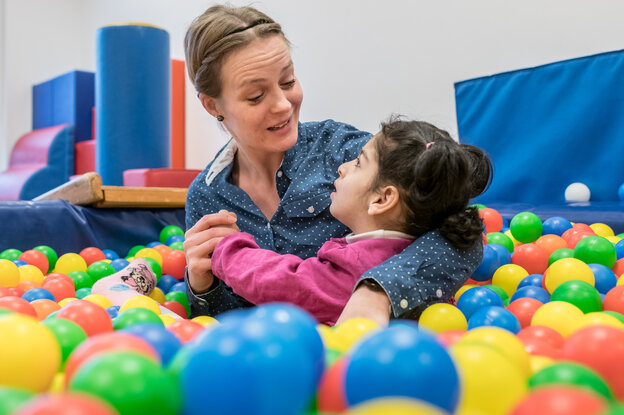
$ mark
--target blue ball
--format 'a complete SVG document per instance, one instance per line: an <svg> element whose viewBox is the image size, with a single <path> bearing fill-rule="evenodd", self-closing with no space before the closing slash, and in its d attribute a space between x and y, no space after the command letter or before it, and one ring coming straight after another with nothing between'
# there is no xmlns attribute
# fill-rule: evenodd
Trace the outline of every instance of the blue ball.
<svg viewBox="0 0 624 415"><path fill-rule="evenodd" d="M617 285L618 278L612 270L605 266L601 264L588 264L594 276L595 280L595 287L598 292L602 294L606 294L606 293Z"/></svg>
<svg viewBox="0 0 624 415"><path fill-rule="evenodd" d="M518 285L517 289L523 288L527 286L529 286L542 287L543 275L541 274L531 274L522 279Z"/></svg>
<svg viewBox="0 0 624 415"><path fill-rule="evenodd" d="M618 260L624 257L624 239L622 239L615 244L616 254Z"/></svg>
<svg viewBox="0 0 624 415"><path fill-rule="evenodd" d="M40 299L46 299L51 300L56 302L54 295L49 291L43 288L32 288L24 293L21 297L22 298L29 302Z"/></svg>
<svg viewBox="0 0 624 415"><path fill-rule="evenodd" d="M493 326L502 328L516 334L521 330L521 326L515 315L503 307L493 306L488 307L484 307L476 311L471 317L468 322L468 330L484 326Z"/></svg>
<svg viewBox="0 0 624 415"><path fill-rule="evenodd" d="M81 299L92 293L92 289L88 287L83 287L85 288L81 288L75 291L76 297L76 298Z"/></svg>
<svg viewBox="0 0 624 415"><path fill-rule="evenodd" d="M28 263L24 261L17 259L13 259L15 260L10 260L19 267L24 265L28 265Z"/></svg>
<svg viewBox="0 0 624 415"><path fill-rule="evenodd" d="M172 235L166 240L165 244L168 246L175 242L184 242L185 238L184 235Z"/></svg>
<svg viewBox="0 0 624 415"><path fill-rule="evenodd" d="M170 288L169 292L176 291L186 292L186 284L184 281L180 281L173 284Z"/></svg>
<svg viewBox="0 0 624 415"><path fill-rule="evenodd" d="M112 261L119 258L119 256L115 251L108 249L104 249L101 251L105 254L105 258Z"/></svg>
<svg viewBox="0 0 624 415"><path fill-rule="evenodd" d="M182 345L181 341L171 332L161 325L152 323L142 323L129 326L123 329L122 331L135 335L143 339L150 344L160 356L163 366L167 366L176 354Z"/></svg>
<svg viewBox="0 0 624 415"><path fill-rule="evenodd" d="M556 217L551 217L545 220L542 225L542 235L552 234L560 236L568 229L572 228L572 224L566 219L562 217L554 216Z"/></svg>
<svg viewBox="0 0 624 415"><path fill-rule="evenodd" d="M512 256L508 249L502 245L497 243L488 243L487 246L489 246L496 251L498 258L499 263L500 261L500 266L511 264L512 260Z"/></svg>
<svg viewBox="0 0 624 415"><path fill-rule="evenodd" d="M106 310L109 315L111 319L113 319L117 317L119 313L120 306L111 306L107 308L106 309Z"/></svg>
<svg viewBox="0 0 624 415"><path fill-rule="evenodd" d="M537 300L544 304L550 301L550 293L546 290L540 286L529 285L516 290L509 301L512 302L520 298L532 298Z"/></svg>
<svg viewBox="0 0 624 415"><path fill-rule="evenodd" d="M166 294L171 291L171 287L179 282L179 280L173 276L167 274L163 274L157 284L158 289L159 288Z"/></svg>
<svg viewBox="0 0 624 415"><path fill-rule="evenodd" d="M155 248L153 247L160 245L164 245L159 241L153 241L151 242L150 242L144 247L149 248Z"/></svg>
<svg viewBox="0 0 624 415"><path fill-rule="evenodd" d="M618 189L618 196L620 201L624 201L624 183L620 185Z"/></svg>
<svg viewBox="0 0 624 415"><path fill-rule="evenodd" d="M474 312L483 307L490 306L497 306L504 307L503 301L499 295L494 291L485 287L474 287L467 290L462 294L457 302L457 308L463 313L468 321Z"/></svg>
<svg viewBox="0 0 624 415"><path fill-rule="evenodd" d="M509 228L510 224L510 219L508 217L502 216L503 222L503 228ZM503 232L505 231L500 231Z"/></svg>
<svg viewBox="0 0 624 415"><path fill-rule="evenodd" d="M123 258L117 258L119 259L112 260L110 264L115 270L117 272L123 269L127 266L129 265L129 261Z"/></svg>
<svg viewBox="0 0 624 415"><path fill-rule="evenodd" d="M482 260L480 264L475 270L471 277L474 281L487 281L492 279L494 273L501 265L498 256L497 251L488 244L483 246L483 256Z"/></svg>
<svg viewBox="0 0 624 415"><path fill-rule="evenodd" d="M365 339L352 351L345 375L345 392L349 405L354 405L374 398L398 396L418 399L429 403L450 413L455 412L460 396L459 378L455 365L445 348L427 331L404 325L396 325L378 332Z"/></svg>

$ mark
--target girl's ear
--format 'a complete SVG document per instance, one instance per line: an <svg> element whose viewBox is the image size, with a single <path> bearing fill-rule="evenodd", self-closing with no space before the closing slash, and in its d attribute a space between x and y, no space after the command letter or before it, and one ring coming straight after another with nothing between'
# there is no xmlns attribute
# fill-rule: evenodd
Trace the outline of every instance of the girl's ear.
<svg viewBox="0 0 624 415"><path fill-rule="evenodd" d="M368 214L372 216L376 215L383 214L391 210L399 204L399 193L396 187L390 185L382 188L377 192L374 193L369 202L368 210Z"/></svg>
<svg viewBox="0 0 624 415"><path fill-rule="evenodd" d="M215 99L203 93L199 93L199 98L202 104L202 105L208 113L214 117L217 117L219 114L216 107L216 103Z"/></svg>

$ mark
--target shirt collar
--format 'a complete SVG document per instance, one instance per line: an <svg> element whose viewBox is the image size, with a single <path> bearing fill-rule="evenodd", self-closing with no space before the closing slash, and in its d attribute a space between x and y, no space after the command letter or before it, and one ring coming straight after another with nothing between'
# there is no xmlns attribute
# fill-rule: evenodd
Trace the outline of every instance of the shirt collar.
<svg viewBox="0 0 624 415"><path fill-rule="evenodd" d="M350 244L350 243L354 243L359 241L379 238L394 239L415 239L414 237L405 233L397 231L379 229L377 230L371 231L358 234L350 234L346 236L346 242Z"/></svg>

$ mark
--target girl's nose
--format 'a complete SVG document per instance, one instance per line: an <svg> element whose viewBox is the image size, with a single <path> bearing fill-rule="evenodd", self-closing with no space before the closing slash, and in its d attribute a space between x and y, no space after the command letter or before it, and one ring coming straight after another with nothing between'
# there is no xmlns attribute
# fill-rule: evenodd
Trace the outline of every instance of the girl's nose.
<svg viewBox="0 0 624 415"><path fill-rule="evenodd" d="M344 163L339 166L338 171L339 176L343 176L346 166L347 163Z"/></svg>

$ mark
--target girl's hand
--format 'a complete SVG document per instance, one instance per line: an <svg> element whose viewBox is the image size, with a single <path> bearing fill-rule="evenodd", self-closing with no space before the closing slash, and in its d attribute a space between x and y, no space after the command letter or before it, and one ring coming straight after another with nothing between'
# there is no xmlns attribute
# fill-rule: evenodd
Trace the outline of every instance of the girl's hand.
<svg viewBox="0 0 624 415"><path fill-rule="evenodd" d="M210 288L214 281L211 264L211 256L218 242L226 236L240 231L236 224L236 215L232 212L222 210L217 213L206 215L196 222L196 224L185 233L185 240L183 245L186 256L189 285L195 293L201 293L206 291Z"/></svg>
<svg viewBox="0 0 624 415"><path fill-rule="evenodd" d="M337 325L352 318L361 317L369 319L376 322L382 327L387 326L389 322L390 308L390 301L384 290L375 290L364 284L360 284L351 296L336 323Z"/></svg>

